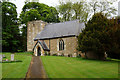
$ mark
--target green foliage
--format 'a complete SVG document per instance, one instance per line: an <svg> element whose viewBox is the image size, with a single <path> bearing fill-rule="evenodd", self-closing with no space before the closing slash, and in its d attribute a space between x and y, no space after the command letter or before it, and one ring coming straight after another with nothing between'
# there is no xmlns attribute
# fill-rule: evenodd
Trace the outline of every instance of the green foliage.
<svg viewBox="0 0 120 80"><path fill-rule="evenodd" d="M58 11L60 14L60 16L61 14L60 21L64 22L62 21L68 21L78 19L82 22L88 21L87 20L88 15L87 4L84 3L86 2L79 2L73 3L69 1L67 2L62 2L64 1L60 2L60 4L57 9L58 9Z"/></svg>
<svg viewBox="0 0 120 80"><path fill-rule="evenodd" d="M107 37L107 36L105 32L106 29L105 29L108 25L108 20L104 15L103 17L102 13L98 13L96 14L91 18L93 19L90 19L86 25L86 27L83 31L82 34L81 32L78 38L78 46L79 44L78 49L79 50L83 52L87 52L91 51L99 54L100 53L104 53L105 51L105 45L104 47L105 41L106 39L104 37L108 38Z"/></svg>
<svg viewBox="0 0 120 80"><path fill-rule="evenodd" d="M2 5L2 21L3 23L2 24L3 28L7 26L5 25L11 25L15 24L16 19L17 21L17 16L16 7L17 9L16 5L10 2L3 2Z"/></svg>
<svg viewBox="0 0 120 80"><path fill-rule="evenodd" d="M21 35L20 41L21 39L21 49L22 51L26 51L27 49L27 40L26 35L27 37L27 32L26 25L23 25L23 28L21 30L22 34Z"/></svg>
<svg viewBox="0 0 120 80"><path fill-rule="evenodd" d="M110 22L110 27L108 28L108 32L107 33L109 37L109 42L108 40L109 44L107 52L108 56L108 57L120 59L120 35L119 37L120 33L120 21L119 23L120 19L119 17L115 19L111 19Z"/></svg>
<svg viewBox="0 0 120 80"><path fill-rule="evenodd" d="M26 12L25 15L25 17L23 19L24 22L26 22L34 20L40 20L41 15L39 13L36 9L31 9L31 10Z"/></svg>
<svg viewBox="0 0 120 80"><path fill-rule="evenodd" d="M55 23L59 22L59 19L57 10L53 7L49 7L49 6L42 3L36 2L29 2L25 3L25 4L22 9L22 11L20 15L20 20L21 24L25 24L25 26L23 26L21 33L22 31L22 45L24 49L24 51L26 51L27 41L27 22L30 21L37 20L41 20L49 23L54 22Z"/></svg>
<svg viewBox="0 0 120 80"><path fill-rule="evenodd" d="M73 19L78 19L82 22L86 22L88 17L89 10L87 9L88 5L84 2L77 2L73 4L72 7L73 11L75 15L74 14Z"/></svg>
<svg viewBox="0 0 120 80"><path fill-rule="evenodd" d="M64 3L62 1L58 7L58 10L59 12L62 16L62 21L67 21L71 20L72 16L71 12L72 10L72 2L70 2Z"/></svg>
<svg viewBox="0 0 120 80"><path fill-rule="evenodd" d="M57 56L57 53L53 53L55 54L52 54L52 56Z"/></svg>
<svg viewBox="0 0 120 80"><path fill-rule="evenodd" d="M18 22L17 24L18 19L17 18L16 5L10 2L2 2L2 51L9 51L13 52L18 50L19 48L20 41L19 40L20 36L19 33Z"/></svg>
<svg viewBox="0 0 120 80"><path fill-rule="evenodd" d="M110 19L110 20L105 17L102 13L97 13L91 18L93 19L90 19L86 25L86 27L80 34L78 38L78 50L83 52L87 52L91 51L99 54L102 53L106 52L108 55L108 57L120 59L120 35L119 37L120 31L120 18L114 19Z"/></svg>
<svg viewBox="0 0 120 80"><path fill-rule="evenodd" d="M20 15L20 20L21 18L22 23L27 23L28 21L37 20L42 20L49 23L50 22L59 22L59 19L57 11L54 7L49 7L49 6L42 3L34 2L30 2L26 3L22 9L23 10Z"/></svg>

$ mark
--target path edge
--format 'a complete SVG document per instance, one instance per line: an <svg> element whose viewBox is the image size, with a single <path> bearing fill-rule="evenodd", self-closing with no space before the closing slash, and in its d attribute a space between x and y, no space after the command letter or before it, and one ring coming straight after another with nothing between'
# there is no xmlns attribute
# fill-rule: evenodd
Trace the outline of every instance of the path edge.
<svg viewBox="0 0 120 80"><path fill-rule="evenodd" d="M33 61L33 55L30 63L29 66L29 67L26 73L26 75L24 79L25 80L27 79L29 70L30 70L32 61Z"/></svg>

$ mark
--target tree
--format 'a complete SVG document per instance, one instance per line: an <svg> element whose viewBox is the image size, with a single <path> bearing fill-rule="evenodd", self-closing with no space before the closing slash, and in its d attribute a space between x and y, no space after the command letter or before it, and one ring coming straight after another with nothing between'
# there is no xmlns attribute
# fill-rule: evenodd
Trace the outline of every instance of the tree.
<svg viewBox="0 0 120 80"><path fill-rule="evenodd" d="M110 19L109 23L110 25L111 26L107 28L107 33L109 37L109 45L107 51L108 57L120 59L120 35L119 37L120 31L120 18L119 17L115 19Z"/></svg>
<svg viewBox="0 0 120 80"><path fill-rule="evenodd" d="M17 22L18 19L17 18L16 5L10 2L2 2L2 51L9 51L13 52L18 50L19 48L20 41L19 40L19 36L20 38L19 34L19 30Z"/></svg>
<svg viewBox="0 0 120 80"><path fill-rule="evenodd" d="M37 10L35 9L31 9L31 10L26 12L24 17L23 18L23 22L26 23L29 21L38 20L40 20L41 16Z"/></svg>
<svg viewBox="0 0 120 80"><path fill-rule="evenodd" d="M64 3L65 2L60 2L60 5L58 7L58 11L62 17L62 21L67 21L71 20L72 16L72 2L68 2Z"/></svg>
<svg viewBox="0 0 120 80"><path fill-rule="evenodd" d="M89 10L87 8L87 4L84 2L77 2L73 3L69 1L67 2L65 2L61 1L60 4L57 9L58 9L58 11L60 14L61 18L60 18L62 22L64 21L68 21L78 19L82 22L86 22L87 20Z"/></svg>
<svg viewBox="0 0 120 80"><path fill-rule="evenodd" d="M22 9L23 10L20 15L20 19L22 23L27 23L29 20L30 19L30 21L35 20L35 19L38 20L42 20L49 23L50 22L59 22L59 19L57 11L54 7L49 7L49 6L42 3L34 2L29 2L27 3L26 3ZM28 21L27 21L23 18L26 18L24 17L29 18ZM36 16L35 14L31 14L33 13L36 12ZM27 15L30 14L29 16ZM33 18L31 18L29 17L31 17ZM34 16L34 19L33 17Z"/></svg>
<svg viewBox="0 0 120 80"><path fill-rule="evenodd" d="M77 2L73 4L72 7L73 10L75 15L74 14L73 19L78 19L82 22L86 22L88 17L89 10L87 8L88 5L84 2Z"/></svg>
<svg viewBox="0 0 120 80"><path fill-rule="evenodd" d="M106 50L106 44L108 44L108 42L106 40L109 38L106 33L106 29L105 28L109 26L109 21L105 16L104 17L102 13L95 13L97 14L93 15L92 19L90 19L86 25L86 27L78 37L78 50L86 53L88 52L92 52L98 54L99 56L104 55L104 53Z"/></svg>
<svg viewBox="0 0 120 80"><path fill-rule="evenodd" d="M91 0L93 1L88 3L90 7L89 9L91 10L91 14L90 12L91 15L99 12L104 13L105 16L109 17L113 14L116 14L117 9L116 11L115 7L111 6L113 3L114 2L117 0L109 0L111 1L105 0L99 1L95 0Z"/></svg>
<svg viewBox="0 0 120 80"><path fill-rule="evenodd" d="M26 2L22 9L22 11L20 15L20 20L21 24L25 24L25 26L23 26L22 31L22 35L23 39L22 44L24 48L24 51L26 51L27 39L27 22L30 21L37 20L41 20L49 23L54 22L55 23L59 22L59 19L57 10L53 7L49 7L49 6L42 3L36 2Z"/></svg>

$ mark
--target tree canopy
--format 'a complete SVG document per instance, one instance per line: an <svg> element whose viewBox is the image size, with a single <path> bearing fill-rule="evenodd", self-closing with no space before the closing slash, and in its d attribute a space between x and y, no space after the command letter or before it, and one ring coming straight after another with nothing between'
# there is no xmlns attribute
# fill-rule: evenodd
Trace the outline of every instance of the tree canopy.
<svg viewBox="0 0 120 80"><path fill-rule="evenodd" d="M49 23L53 23L51 22L55 23L59 22L59 18L58 13L56 9L57 8L51 7L50 7L47 5L42 3L36 2L26 2L22 9L22 11L20 15L20 20L21 24L25 24L25 26L23 26L22 31L21 30L23 39L22 41L24 49L24 52L26 50L27 42L27 23L28 21L41 20Z"/></svg>
<svg viewBox="0 0 120 80"><path fill-rule="evenodd" d="M99 55L101 55L106 52L107 53L109 57L114 58L115 58L119 59L120 57L120 41L119 43L120 37L119 38L120 30L120 23L119 21L120 19L107 19L107 17L106 17L101 13L96 13L88 22L86 25L86 27L78 37L78 50L86 53L89 52L93 52Z"/></svg>
<svg viewBox="0 0 120 80"><path fill-rule="evenodd" d="M120 31L120 17L119 17L115 19L110 19L110 26L107 30L107 32L109 39L108 44L110 45L107 47L107 51L108 57L120 59L120 35L119 37Z"/></svg>
<svg viewBox="0 0 120 80"><path fill-rule="evenodd" d="M88 2L89 4L90 9L89 7L90 11L90 15L94 14L99 12L104 13L105 16L110 17L112 16L110 15L115 15L117 10L116 10L114 6L111 6L113 3L114 2L118 0L109 0L111 1L107 0L99 0L101 1L95 0L91 0L91 2Z"/></svg>
<svg viewBox="0 0 120 80"><path fill-rule="evenodd" d="M17 22L18 21L17 16L16 7L17 9L16 5L10 2L2 2L2 51L12 51L13 52L19 50L19 43L20 45L19 40L19 36L20 38L19 34L19 30Z"/></svg>
<svg viewBox="0 0 120 80"><path fill-rule="evenodd" d="M59 13L60 17L60 21L68 21L78 19L82 22L85 22L89 20L87 19L90 19L92 15L96 14L94 13L98 13L100 12L104 14L106 16L110 18L113 16L111 15L116 15L116 11L117 11L115 7L110 5L114 4L112 3L118 0L112 0L110 1L106 0L102 1L104 0L97 1L99 0L92 0L87 2L86 0L82 0L75 2L71 2L71 0L67 1L59 0L60 4L61 5L58 5L57 9Z"/></svg>
<svg viewBox="0 0 120 80"><path fill-rule="evenodd" d="M91 51L97 53L104 53L105 51L105 46L103 45L107 42L105 41L106 39L104 38L108 38L107 37L105 33L105 27L109 26L108 25L108 20L104 15L103 17L102 13L98 13L96 14L91 18L93 19L90 19L86 25L86 27L82 32L82 34L81 32L78 38L78 43L79 41L78 46L79 44L78 49L79 50L83 52L86 52Z"/></svg>
<svg viewBox="0 0 120 80"><path fill-rule="evenodd" d="M57 10L53 7L49 7L49 6L42 3L36 2L29 2L27 3L23 6L22 11L20 15L21 22L23 23L27 23L28 21L37 20L42 20L49 23L50 22L59 22L59 19Z"/></svg>
<svg viewBox="0 0 120 80"><path fill-rule="evenodd" d="M84 2L79 2L73 3L69 1L67 2L60 1L60 4L57 8L58 11L61 17L60 18L62 22L64 21L68 21L78 19L82 22L86 22L87 21L88 13L87 9L88 10L87 8L87 4Z"/></svg>

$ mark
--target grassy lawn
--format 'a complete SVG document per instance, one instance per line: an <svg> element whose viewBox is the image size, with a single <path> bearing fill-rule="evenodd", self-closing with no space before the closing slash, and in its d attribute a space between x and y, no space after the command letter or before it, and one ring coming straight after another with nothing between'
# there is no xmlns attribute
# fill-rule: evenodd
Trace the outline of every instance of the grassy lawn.
<svg viewBox="0 0 120 80"><path fill-rule="evenodd" d="M92 60L88 60L80 58L74 58L66 57L50 56L41 56L42 61L47 74L49 78L118 78L118 62L116 61L104 61Z"/></svg>
<svg viewBox="0 0 120 80"><path fill-rule="evenodd" d="M16 61L17 60L20 60L20 62L15 62L5 63L0 63L1 64L2 64L2 78L25 78L26 74L27 71L30 64L31 58L33 56L29 56L32 54L28 53L16 53L14 57ZM8 59L9 61L11 57L11 53L2 53L5 54L6 58L3 58L3 60Z"/></svg>

